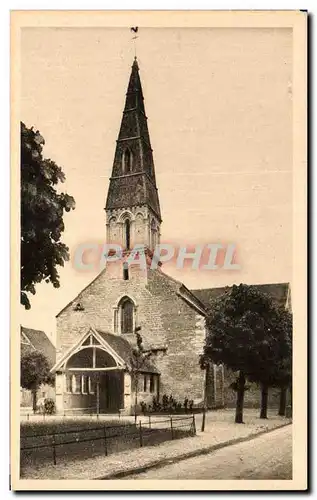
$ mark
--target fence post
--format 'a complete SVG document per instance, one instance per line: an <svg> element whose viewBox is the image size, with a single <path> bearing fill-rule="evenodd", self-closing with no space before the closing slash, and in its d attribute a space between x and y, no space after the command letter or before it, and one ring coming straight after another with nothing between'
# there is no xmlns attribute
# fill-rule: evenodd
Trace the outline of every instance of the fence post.
<svg viewBox="0 0 317 500"><path fill-rule="evenodd" d="M107 438L106 429L106 425L104 425L104 442L105 452L105 456L109 455L108 454L107 445Z"/></svg>
<svg viewBox="0 0 317 500"><path fill-rule="evenodd" d="M97 415L99 415L100 409L100 390L99 379L99 375L98 378L96 386L96 411Z"/></svg>
<svg viewBox="0 0 317 500"><path fill-rule="evenodd" d="M205 428L206 413L206 409L204 405L203 410L202 419L201 432L204 432Z"/></svg>
<svg viewBox="0 0 317 500"><path fill-rule="evenodd" d="M27 419L29 422L29 413L27 413Z"/></svg>
<svg viewBox="0 0 317 500"><path fill-rule="evenodd" d="M172 440L174 439L173 427L173 423L172 416L170 418L171 434Z"/></svg>
<svg viewBox="0 0 317 500"><path fill-rule="evenodd" d="M142 427L142 424L140 420L139 425L139 431L140 443L140 447L144 446L143 445Z"/></svg>
<svg viewBox="0 0 317 500"><path fill-rule="evenodd" d="M54 433L52 437L53 451L53 462L55 466L56 464L56 446L55 435Z"/></svg>
<svg viewBox="0 0 317 500"><path fill-rule="evenodd" d="M193 421L192 424L193 430L193 434L196 435L196 425L195 421L195 417L194 413L192 417Z"/></svg>
<svg viewBox="0 0 317 500"><path fill-rule="evenodd" d="M151 430L151 415L149 415L149 427Z"/></svg>

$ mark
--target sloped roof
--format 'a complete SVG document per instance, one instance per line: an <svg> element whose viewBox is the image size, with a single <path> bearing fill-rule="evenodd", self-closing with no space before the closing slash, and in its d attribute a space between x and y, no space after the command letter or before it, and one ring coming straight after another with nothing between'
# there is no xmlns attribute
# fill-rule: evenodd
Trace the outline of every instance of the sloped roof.
<svg viewBox="0 0 317 500"><path fill-rule="evenodd" d="M133 63L126 96L126 101L117 142L113 166L106 203L106 210L110 210L141 205L148 205L161 221L161 217L160 206L156 181L153 154L150 142L150 138L145 111L142 88L137 60L135 59ZM122 153L126 148L130 149L133 154L134 162L133 160L134 168L133 175L129 172L122 172Z"/></svg>
<svg viewBox="0 0 317 500"><path fill-rule="evenodd" d="M269 295L277 304L277 305L284 306L286 305L288 291L289 287L289 283L277 283L275 284L266 284L252 285L256 289L262 293ZM223 287L207 289L202 289L190 290L204 305L208 307L213 301L222 295L228 290L230 290L230 286L226 287Z"/></svg>
<svg viewBox="0 0 317 500"><path fill-rule="evenodd" d="M41 352L48 360L51 367L55 364L56 356L56 350L54 346L44 331L27 328L21 326L21 354L23 354L31 349ZM23 334L29 342L30 344L24 343Z"/></svg>
<svg viewBox="0 0 317 500"><path fill-rule="evenodd" d="M123 368L127 367L129 368L131 364L131 358L133 355L133 347L128 340L121 336L112 334L95 328L91 326L86 332L62 357L51 369L52 372L55 372L65 365L65 364L84 342L88 339L89 335L93 335L100 344L100 347L104 348L119 364ZM142 367L139 372L155 373L160 374L159 370L151 363L149 359L146 359Z"/></svg>
<svg viewBox="0 0 317 500"><path fill-rule="evenodd" d="M150 272L158 276L158 278L162 277L168 281L172 285L175 292L177 294L191 307L193 307L199 314L203 314L203 308L205 307L205 303L201 300L198 294L196 295L195 291L189 289L180 281L167 274L159 267L156 269L152 269ZM56 318L58 317L71 306L75 307L75 303L81 303L82 298L82 294L96 281L108 270L106 266L97 276L76 295L76 297L69 302L60 310L56 316Z"/></svg>
<svg viewBox="0 0 317 500"><path fill-rule="evenodd" d="M191 307L195 309L199 314L206 314L205 308L205 304L201 301L199 297L192 293L192 290L189 290L182 282L167 274L163 271L161 267L159 267L151 271L152 273L157 275L159 279L162 277L169 282L173 289L175 293Z"/></svg>
<svg viewBox="0 0 317 500"><path fill-rule="evenodd" d="M98 333L110 346L129 366L130 362L130 359L133 353L133 346L123 337L119 335L116 335L96 329ZM160 373L156 367L149 361L151 360L146 360L143 366L141 371L152 373Z"/></svg>

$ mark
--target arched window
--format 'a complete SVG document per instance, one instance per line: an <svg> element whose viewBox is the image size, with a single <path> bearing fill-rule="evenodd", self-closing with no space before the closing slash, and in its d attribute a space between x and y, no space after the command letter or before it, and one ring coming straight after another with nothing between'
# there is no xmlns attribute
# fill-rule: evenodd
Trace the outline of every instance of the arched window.
<svg viewBox="0 0 317 500"><path fill-rule="evenodd" d="M120 307L121 311L120 310L121 322L121 333L133 333L134 321L134 305L132 301L132 300L127 297L122 300Z"/></svg>
<svg viewBox="0 0 317 500"><path fill-rule="evenodd" d="M124 239L125 249L129 250L130 248L130 231L131 227L130 220L128 219L126 219L124 223Z"/></svg>
<svg viewBox="0 0 317 500"><path fill-rule="evenodd" d="M127 174L131 172L132 170L132 163L133 159L132 154L129 148L128 148L124 151L122 159L122 166L123 174Z"/></svg>
<svg viewBox="0 0 317 500"><path fill-rule="evenodd" d="M155 250L155 248L158 242L157 239L157 228L154 219L152 219L151 226L151 237L152 249Z"/></svg>
<svg viewBox="0 0 317 500"><path fill-rule="evenodd" d="M129 280L129 267L127 262L126 261L123 265L123 279L125 280Z"/></svg>

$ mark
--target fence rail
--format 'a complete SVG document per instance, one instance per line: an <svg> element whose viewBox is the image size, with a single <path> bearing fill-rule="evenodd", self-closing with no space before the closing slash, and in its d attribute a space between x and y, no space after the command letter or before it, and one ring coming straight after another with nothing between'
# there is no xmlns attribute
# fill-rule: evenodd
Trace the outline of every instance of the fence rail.
<svg viewBox="0 0 317 500"><path fill-rule="evenodd" d="M109 452L113 452L112 440L119 441L123 444L123 449L127 449L132 442L138 441L139 446L141 447L155 443L158 437L158 442L169 440L196 434L195 415L178 417L169 416L169 418L157 420L152 420L150 416L146 422L140 420L138 424L127 423L114 426L104 424L97 427L64 430L45 433L25 435L21 435L21 458L24 454L28 455L37 450L50 451L49 455L45 454L41 457L41 453L39 453L39 459L52 459L55 466L57 462L57 451L64 446L64 455L69 459L70 450L66 448L75 445L81 451L80 456L88 449L82 444L91 443L95 447L94 443L103 443L97 448L98 455L103 454L107 456ZM32 445L28 445L28 440L48 440L49 442L43 443L39 442ZM93 435L87 437L91 432ZM184 429L187 427L187 434Z"/></svg>
<svg viewBox="0 0 317 500"><path fill-rule="evenodd" d="M77 408L72 408L64 409L62 413L58 414L51 414L40 411L34 413L32 409L20 407L20 417L23 417L29 420L34 417L36 418L42 417L44 421L47 418L52 418L56 417L61 418L82 417L84 416L95 417L98 421L99 417L110 416L117 416L121 418L125 416L123 409L105 413L99 412L98 414L95 407ZM138 414L138 417L143 416L143 417L152 418L159 416L179 416L179 417L183 415L187 417L195 414L203 412L203 408L194 408L193 411L181 412L172 412L142 413Z"/></svg>
<svg viewBox="0 0 317 500"><path fill-rule="evenodd" d="M38 411L34 413L32 410L26 411L20 410L20 417L25 418L29 421L29 419L42 417L43 421L50 418L61 418L84 417L82 416L91 417L96 417L97 421L101 417L110 415L113 416L118 416L119 420L122 416L122 411L120 410L116 412L110 413L97 413L95 407L91 407L89 408L73 408L65 410L60 414L52 414L46 413L42 411Z"/></svg>

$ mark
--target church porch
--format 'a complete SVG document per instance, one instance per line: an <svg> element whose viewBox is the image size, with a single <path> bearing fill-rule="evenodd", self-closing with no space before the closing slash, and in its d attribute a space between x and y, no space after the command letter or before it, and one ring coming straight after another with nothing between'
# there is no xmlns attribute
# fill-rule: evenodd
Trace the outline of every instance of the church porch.
<svg viewBox="0 0 317 500"><path fill-rule="evenodd" d="M137 373L131 369L131 362L133 354L132 344L122 336L111 334L91 327L71 349L70 348L51 370L56 375L56 408L58 414L115 414L133 414L136 401L136 391L138 407L142 401L150 402L159 393L159 372L147 361Z"/></svg>
<svg viewBox="0 0 317 500"><path fill-rule="evenodd" d="M66 414L114 414L124 411L124 378L125 374L122 369L86 371L78 369L76 370L69 370L63 375L65 383L63 394L63 408L60 409Z"/></svg>
<svg viewBox="0 0 317 500"><path fill-rule="evenodd" d="M131 376L126 362L111 344L120 345L120 341L110 334L103 334L91 328L88 332L74 345L52 369L56 377L56 408L58 414L100 414L129 413L131 409Z"/></svg>

